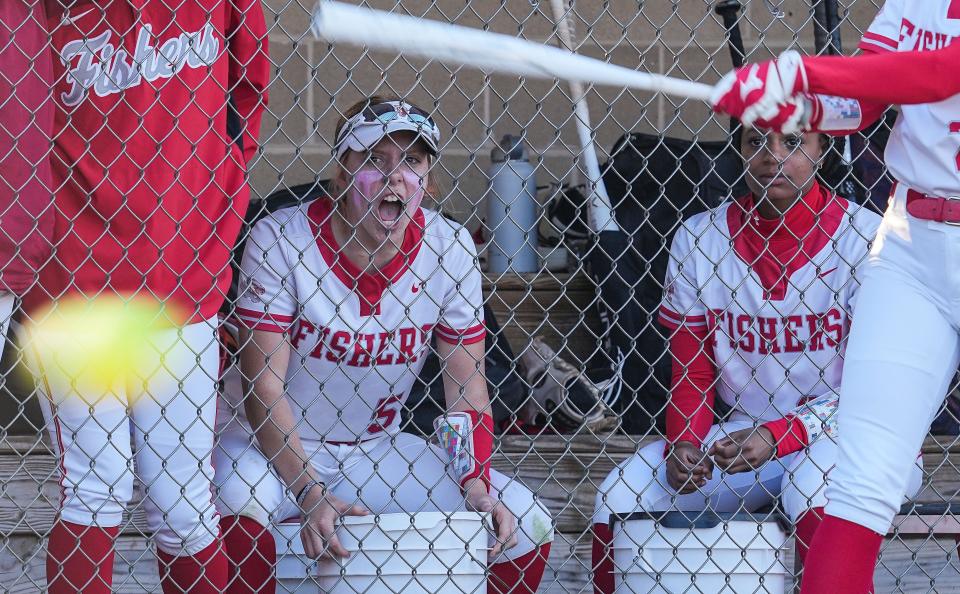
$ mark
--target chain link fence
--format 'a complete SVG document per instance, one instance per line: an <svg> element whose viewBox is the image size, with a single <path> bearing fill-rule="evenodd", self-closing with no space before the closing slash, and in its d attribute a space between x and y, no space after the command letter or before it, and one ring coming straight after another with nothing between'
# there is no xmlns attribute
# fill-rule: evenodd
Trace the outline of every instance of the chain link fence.
<svg viewBox="0 0 960 594"><path fill-rule="evenodd" d="M588 85L582 98L565 83L499 75L317 41L308 31L314 3L289 0L6 0L0 11L0 139L4 322L11 321L3 356L0 525L0 583L9 592L385 592L510 592L787 591L797 583L810 518L822 512L824 484L836 452L835 411L843 352L862 264L890 187L881 154L896 111L850 138L784 137L742 130L697 101ZM870 0L641 2L501 0L367 1L366 6L557 45L607 62L711 84L741 60L759 61L795 47L809 53L853 53L881 5ZM952 391L924 446L909 493L877 563L876 592L952 591L959 583L954 513L958 421ZM51 302L66 304L77 289L101 301L138 292L168 304L104 382L71 370L61 354L30 338L29 329ZM124 322L128 306L110 301L111 316L70 327L95 337ZM605 192L615 221L600 230L592 203ZM331 559L341 546L354 552L350 561Z"/></svg>

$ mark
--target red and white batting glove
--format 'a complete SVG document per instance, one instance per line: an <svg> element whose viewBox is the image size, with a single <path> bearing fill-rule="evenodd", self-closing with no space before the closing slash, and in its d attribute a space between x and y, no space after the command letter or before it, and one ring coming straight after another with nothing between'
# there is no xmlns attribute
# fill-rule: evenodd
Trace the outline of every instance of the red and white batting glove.
<svg viewBox="0 0 960 594"><path fill-rule="evenodd" d="M725 113L738 119L746 126L769 128L782 133L794 133L803 130L810 116L808 105L802 95L807 89L807 81L801 54L793 50L782 53L779 58L738 68L725 75L714 87L711 102L715 111Z"/></svg>

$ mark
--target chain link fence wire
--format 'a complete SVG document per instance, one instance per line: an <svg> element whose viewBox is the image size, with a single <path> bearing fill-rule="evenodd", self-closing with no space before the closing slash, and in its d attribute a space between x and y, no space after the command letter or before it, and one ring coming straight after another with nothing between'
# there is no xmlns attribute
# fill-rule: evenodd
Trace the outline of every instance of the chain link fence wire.
<svg viewBox="0 0 960 594"><path fill-rule="evenodd" d="M274 581L279 592L586 592L620 583L619 591L788 591L799 581L795 542L809 537L797 519L822 512L824 479L834 462L839 372L861 266L891 185L881 155L897 111L850 138L764 136L716 116L704 103L656 94L499 75L317 41L308 31L314 4L303 0L6 0L0 8L0 250L4 328L0 422L0 581L5 591L161 592L258 591ZM597 0L364 0L368 7L511 35L632 68L713 84L739 60L759 61L794 47L808 53L851 54L881 6L873 0L612 2ZM922 451L905 505L886 540L875 576L877 592L947 591L957 587L955 499L960 405L955 381ZM162 327L144 336L151 357L108 385L86 384L26 336L47 302L65 302L79 289L90 297L144 295L168 304ZM792 211L772 222L735 217L743 197L776 187ZM811 242L825 249L822 261L802 253L803 273L768 259L773 233L787 258ZM605 192L616 223L600 228L590 204ZM311 558L341 544L353 548L351 562ZM848 201L849 223L831 226L836 192ZM804 425L804 439L783 428L785 415ZM778 183L775 159L793 169ZM678 459L695 469L685 480Z"/></svg>

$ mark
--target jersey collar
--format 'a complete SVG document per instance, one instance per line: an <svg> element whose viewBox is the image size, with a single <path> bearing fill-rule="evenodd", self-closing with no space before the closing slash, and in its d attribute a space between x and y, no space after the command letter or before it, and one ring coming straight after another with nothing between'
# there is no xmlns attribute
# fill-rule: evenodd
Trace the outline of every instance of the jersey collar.
<svg viewBox="0 0 960 594"><path fill-rule="evenodd" d="M765 292L765 299L781 300L785 297L791 275L807 264L826 246L841 224L847 206L847 202L821 186L815 181L811 189L780 218L772 220L764 220L756 213L754 196L749 194L735 201L727 210L727 222L736 255L754 272Z"/></svg>
<svg viewBox="0 0 960 594"><path fill-rule="evenodd" d="M422 208L418 208L411 222L406 228L402 244L396 255L381 270L370 267L362 269L346 257L336 239L330 222L333 210L332 201L327 197L320 197L308 206L308 216L319 251L325 262L341 282L358 296L361 316L379 315L381 299L388 287L399 279L410 267L418 255L422 242L425 226L425 218Z"/></svg>

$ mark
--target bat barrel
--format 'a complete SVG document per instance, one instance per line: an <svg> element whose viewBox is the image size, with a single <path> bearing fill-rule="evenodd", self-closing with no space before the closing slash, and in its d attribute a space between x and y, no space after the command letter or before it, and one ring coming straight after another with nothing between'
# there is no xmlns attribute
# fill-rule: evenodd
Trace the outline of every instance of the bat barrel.
<svg viewBox="0 0 960 594"><path fill-rule="evenodd" d="M314 14L311 28L317 37L332 43L343 43L474 68L493 73L509 74L533 78L558 79L671 94L707 101L712 88L704 84L629 69L555 48L505 35L413 17L388 13L326 0L320 4Z"/></svg>

